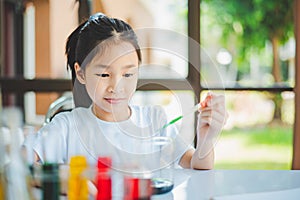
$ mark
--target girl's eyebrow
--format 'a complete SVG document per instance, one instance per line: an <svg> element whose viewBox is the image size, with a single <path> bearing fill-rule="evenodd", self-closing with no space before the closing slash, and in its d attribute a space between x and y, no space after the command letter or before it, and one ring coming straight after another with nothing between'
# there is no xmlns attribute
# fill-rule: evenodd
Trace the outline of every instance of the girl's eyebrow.
<svg viewBox="0 0 300 200"><path fill-rule="evenodd" d="M137 66L133 64L128 64L130 65L126 65L121 68L126 68L126 69L130 68L134 68L137 67Z"/></svg>
<svg viewBox="0 0 300 200"><path fill-rule="evenodd" d="M107 65L101 65L99 64L94 66L98 68L104 68L102 69L109 68L109 66Z"/></svg>

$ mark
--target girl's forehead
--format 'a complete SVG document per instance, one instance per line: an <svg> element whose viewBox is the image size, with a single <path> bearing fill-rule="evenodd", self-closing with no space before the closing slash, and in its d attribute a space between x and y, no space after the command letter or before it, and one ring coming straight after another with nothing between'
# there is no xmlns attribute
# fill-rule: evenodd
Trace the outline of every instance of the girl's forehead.
<svg viewBox="0 0 300 200"><path fill-rule="evenodd" d="M114 63L120 61L118 60L126 61L126 60L134 63L138 63L138 57L136 51L136 50L133 45L128 42L121 42L119 43L118 43L99 44L98 50L91 61L91 64L100 64L108 66Z"/></svg>

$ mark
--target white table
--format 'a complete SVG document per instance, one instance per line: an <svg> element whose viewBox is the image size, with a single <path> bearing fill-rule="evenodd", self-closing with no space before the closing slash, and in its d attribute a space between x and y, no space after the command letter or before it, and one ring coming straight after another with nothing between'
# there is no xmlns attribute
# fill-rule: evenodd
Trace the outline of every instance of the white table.
<svg viewBox="0 0 300 200"><path fill-rule="evenodd" d="M173 172L174 178L174 189L170 192L165 194L152 196L151 200L254 200L300 200L300 170L199 170L177 169ZM37 197L41 195L39 190L37 192ZM60 200L66 200L66 197L61 197ZM118 200L123 198L113 198Z"/></svg>
<svg viewBox="0 0 300 200"><path fill-rule="evenodd" d="M300 199L300 170L212 170L202 171L198 170L176 169L174 172L174 179L175 187L171 193L160 195L156 195L151 199L178 200L195 200L208 199L225 200L229 199L233 200L238 199L262 199L266 200L271 199Z"/></svg>

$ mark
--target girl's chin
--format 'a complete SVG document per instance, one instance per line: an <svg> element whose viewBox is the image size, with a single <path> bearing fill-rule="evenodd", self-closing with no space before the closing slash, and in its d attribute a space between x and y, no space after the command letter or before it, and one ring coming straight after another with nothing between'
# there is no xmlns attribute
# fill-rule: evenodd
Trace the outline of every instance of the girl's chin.
<svg viewBox="0 0 300 200"><path fill-rule="evenodd" d="M96 106L96 110L101 110L109 113L112 112L121 111L125 111L123 110L129 108L129 105L127 103L117 104L112 104L104 103L106 104L98 105L93 105Z"/></svg>
<svg viewBox="0 0 300 200"><path fill-rule="evenodd" d="M106 106L105 106L107 111L114 112L118 112L123 111L129 108L128 104L110 104Z"/></svg>

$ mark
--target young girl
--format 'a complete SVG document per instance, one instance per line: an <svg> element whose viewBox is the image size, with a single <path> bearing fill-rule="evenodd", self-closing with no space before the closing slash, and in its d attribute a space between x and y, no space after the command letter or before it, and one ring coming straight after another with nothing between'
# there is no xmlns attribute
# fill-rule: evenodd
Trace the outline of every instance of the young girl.
<svg viewBox="0 0 300 200"><path fill-rule="evenodd" d="M176 137L178 131L172 126L165 130L159 130L167 121L166 116L162 108L157 106L134 106L129 103L132 96L136 90L138 78L138 69L141 62L141 54L135 33L129 25L121 20L108 17L99 13L92 16L82 24L69 36L66 46L66 53L69 67L72 71L72 79L75 87L84 86L87 93L92 102L89 108L77 107L70 112L64 112L56 115L49 124L45 125L39 132L33 147L38 162L48 162L69 163L71 157L75 155L85 155L91 165L97 162L97 156L114 153L123 162L132 162L127 156L138 152L143 154L145 139L153 136L170 134ZM206 139L217 135L222 129L226 116L224 97L212 93L205 101L205 107L199 109L197 132L197 147L193 148L178 139L175 143L175 155L179 165L185 168L204 169L212 169L214 164L213 144ZM201 153L205 150L208 150L206 154ZM81 97L78 93L76 98Z"/></svg>

